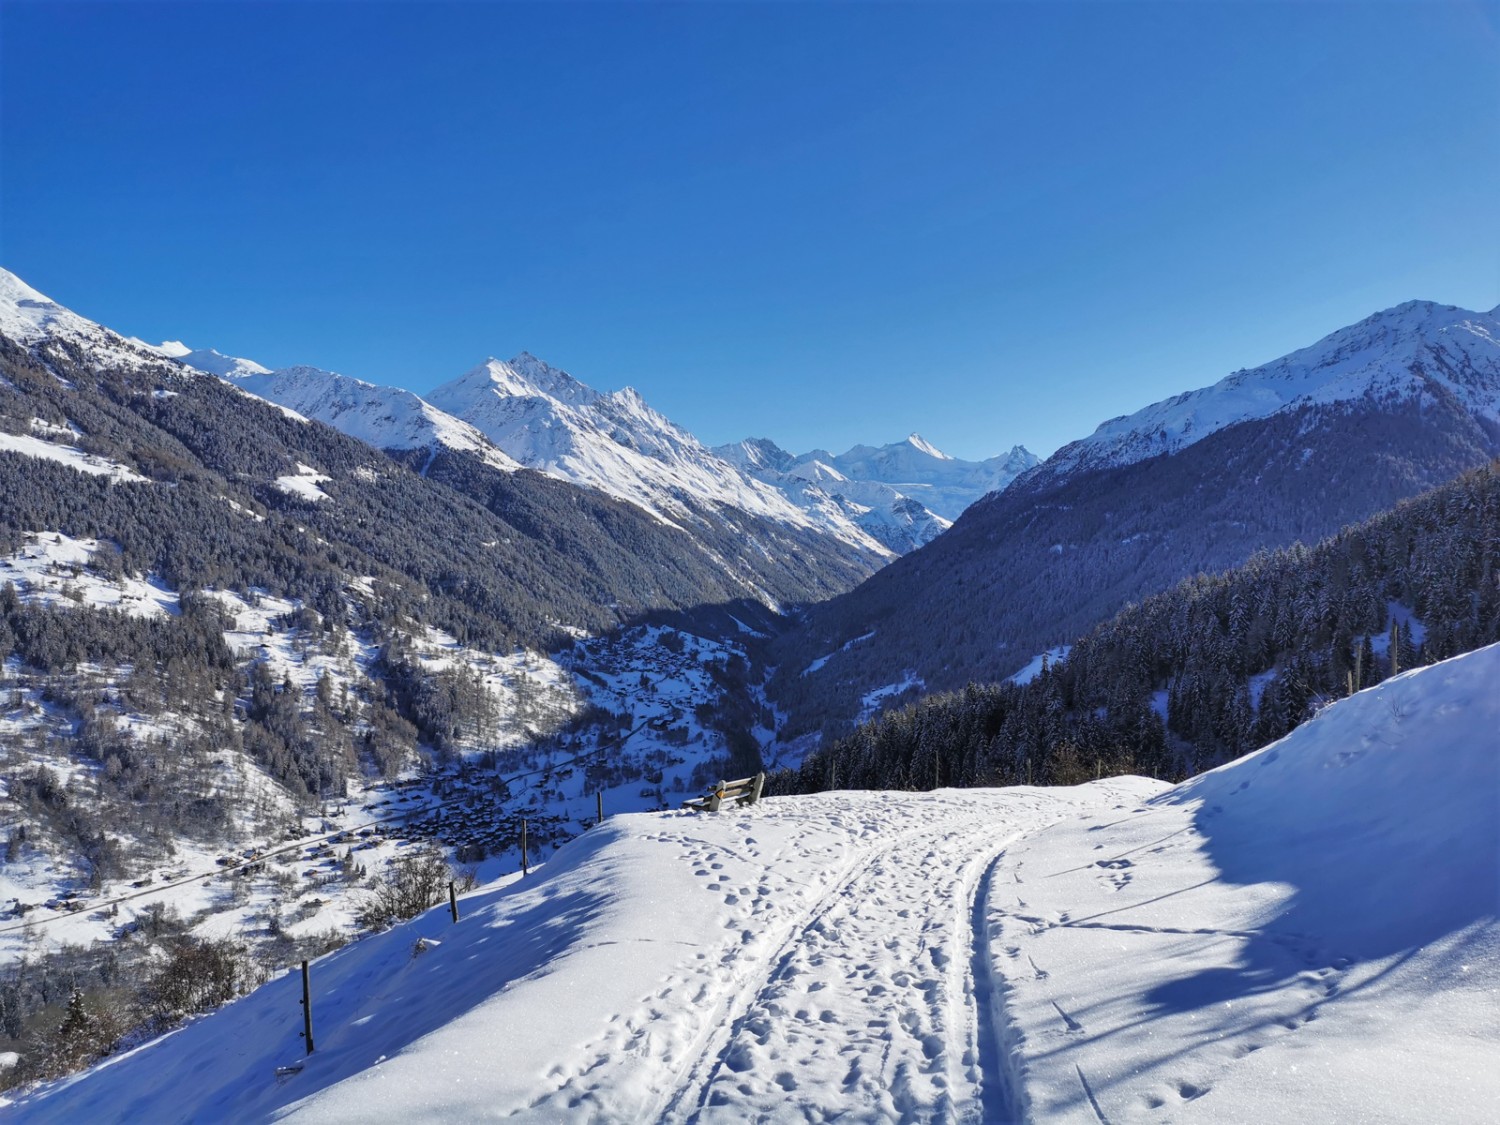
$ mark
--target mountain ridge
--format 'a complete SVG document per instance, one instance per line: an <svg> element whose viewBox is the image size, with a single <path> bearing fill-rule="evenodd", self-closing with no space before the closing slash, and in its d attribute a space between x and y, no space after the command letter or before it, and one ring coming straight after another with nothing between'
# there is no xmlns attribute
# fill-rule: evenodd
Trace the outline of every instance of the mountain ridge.
<svg viewBox="0 0 1500 1125"><path fill-rule="evenodd" d="M810 609L798 628L776 640L772 694L788 715L786 738L841 733L877 699L886 707L921 692L960 689L966 682L1000 680L1043 651L1079 635L1123 606L1198 572L1214 573L1242 562L1258 549L1318 540L1500 455L1500 317L1431 303L1408 302L1337 331L1287 356L1113 420L968 508L945 535L878 572L856 589Z"/></svg>

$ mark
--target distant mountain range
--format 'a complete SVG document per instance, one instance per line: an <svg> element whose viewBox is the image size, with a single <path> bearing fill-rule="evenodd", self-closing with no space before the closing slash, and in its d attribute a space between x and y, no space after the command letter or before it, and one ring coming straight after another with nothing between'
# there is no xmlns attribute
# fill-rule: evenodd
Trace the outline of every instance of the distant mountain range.
<svg viewBox="0 0 1500 1125"><path fill-rule="evenodd" d="M469 454L502 471L524 467L628 501L665 523L690 528L716 510L731 509L791 527L821 533L879 563L928 543L974 500L1007 484L1037 459L1018 445L1007 455L982 462L956 461L916 436L881 448L857 446L839 458L820 450L796 458L763 439L710 449L655 410L632 388L602 393L525 351L508 361L492 358L425 396L302 365L272 371L255 362L171 341L156 346L133 341L159 354L230 380L243 389L386 450L446 449Z"/></svg>
<svg viewBox="0 0 1500 1125"><path fill-rule="evenodd" d="M990 492L1002 490L1039 459L1019 445L1009 453L979 462L963 461L945 454L913 433L906 440L880 447L858 445L838 457L822 449L795 456L764 437L716 447L714 451L756 479L771 485L800 507L810 511L833 504L880 541L903 554L932 540L972 503Z"/></svg>

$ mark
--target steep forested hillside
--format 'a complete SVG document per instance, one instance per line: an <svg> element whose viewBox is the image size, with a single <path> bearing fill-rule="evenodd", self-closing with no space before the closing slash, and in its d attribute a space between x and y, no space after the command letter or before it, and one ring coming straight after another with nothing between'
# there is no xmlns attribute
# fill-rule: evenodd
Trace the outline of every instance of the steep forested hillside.
<svg viewBox="0 0 1500 1125"><path fill-rule="evenodd" d="M1418 401L1374 400L1304 406L1222 429L1179 451L1120 466L1031 475L973 506L937 541L882 570L852 592L813 609L801 627L779 641L773 696L791 715L787 737L821 728L837 735L872 690L908 681L933 692L1009 675L1051 645L1066 641L1123 606L1195 573L1216 571L1241 563L1257 550L1316 541L1496 457L1500 444L1495 428L1437 385Z"/></svg>
<svg viewBox="0 0 1500 1125"><path fill-rule="evenodd" d="M254 813L246 776L225 764L243 760L302 802L341 792L346 778L407 765L419 744L441 751L476 742L496 701L462 662L422 662L412 651L448 643L474 655L540 651L584 633L601 634L649 614L733 605L747 593L699 542L626 504L531 472L501 473L461 454L431 458L425 477L359 442L110 337L108 349L64 337L24 345L0 336L0 570L32 581L0 577L0 677L7 728L0 769L32 843L69 853L87 880L125 872L120 843L103 826L128 819L137 842L167 849L175 835L214 840L228 832L235 811ZM763 597L799 598L822 592L855 575L817 566L791 534L764 550ZM290 645L304 679L271 669L268 653ZM262 645L243 635L245 621L262 622Z"/></svg>
<svg viewBox="0 0 1500 1125"><path fill-rule="evenodd" d="M886 714L776 777L777 792L849 788L928 788L951 785L1070 784L1102 775L1138 773L1173 781L1248 752L1286 734L1325 703L1417 665L1431 663L1500 640L1500 468L1498 461L1316 545L1258 554L1245 565L1218 576L1197 576L1118 615L1075 642L1066 656L1028 682L968 686Z"/></svg>

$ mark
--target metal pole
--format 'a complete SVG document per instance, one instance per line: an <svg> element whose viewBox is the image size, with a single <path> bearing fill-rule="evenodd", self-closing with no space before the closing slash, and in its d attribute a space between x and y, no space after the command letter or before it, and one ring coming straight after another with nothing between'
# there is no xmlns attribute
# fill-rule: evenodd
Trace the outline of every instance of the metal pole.
<svg viewBox="0 0 1500 1125"><path fill-rule="evenodd" d="M603 818L602 799L602 790L596 793L596 808L597 814L596 821L596 825L602 823Z"/></svg>
<svg viewBox="0 0 1500 1125"><path fill-rule="evenodd" d="M455 881L450 880L448 884L450 907L453 922L457 923L459 920L459 914L456 899Z"/></svg>
<svg viewBox="0 0 1500 1125"><path fill-rule="evenodd" d="M528 866L527 845L527 821L522 818L521 825L521 861L523 877L529 874Z"/></svg>

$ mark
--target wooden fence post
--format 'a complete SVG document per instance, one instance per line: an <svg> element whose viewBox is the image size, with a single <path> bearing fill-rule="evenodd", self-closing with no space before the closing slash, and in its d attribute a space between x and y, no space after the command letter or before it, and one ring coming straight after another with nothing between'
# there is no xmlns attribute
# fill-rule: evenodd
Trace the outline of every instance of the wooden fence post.
<svg viewBox="0 0 1500 1125"><path fill-rule="evenodd" d="M523 818L521 822L521 839L520 844L522 873L524 878L529 874L528 865L527 842L527 821Z"/></svg>
<svg viewBox="0 0 1500 1125"><path fill-rule="evenodd" d="M456 899L455 881L449 880L448 887L451 913L453 922L456 923L459 921L459 914Z"/></svg>
<svg viewBox="0 0 1500 1125"><path fill-rule="evenodd" d="M302 982L302 1004L304 1011L304 1035L307 1055L313 1053L314 1047L310 992L310 980L309 963L306 959L301 962Z"/></svg>
<svg viewBox="0 0 1500 1125"><path fill-rule="evenodd" d="M603 819L602 796L602 790L596 792L596 825L601 824Z"/></svg>

